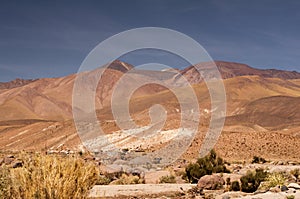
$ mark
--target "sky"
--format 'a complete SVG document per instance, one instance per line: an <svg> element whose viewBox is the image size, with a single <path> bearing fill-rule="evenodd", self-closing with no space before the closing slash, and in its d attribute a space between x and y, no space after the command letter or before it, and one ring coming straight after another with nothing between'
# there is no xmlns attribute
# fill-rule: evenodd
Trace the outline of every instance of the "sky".
<svg viewBox="0 0 300 199"><path fill-rule="evenodd" d="M102 41L116 34L133 28L148 27L160 27L172 29L183 33L194 39L202 45L214 60L230 61L244 63L256 68L271 68L300 71L300 1L294 0L283 1L275 0L194 0L106 0L56 0L47 1L33 0L0 0L0 82L9 81L16 78L30 79L48 77L58 77L76 73L85 57ZM185 67L187 63L166 52L151 50L146 53L142 51L129 54L119 59L135 65L154 61L179 68Z"/></svg>

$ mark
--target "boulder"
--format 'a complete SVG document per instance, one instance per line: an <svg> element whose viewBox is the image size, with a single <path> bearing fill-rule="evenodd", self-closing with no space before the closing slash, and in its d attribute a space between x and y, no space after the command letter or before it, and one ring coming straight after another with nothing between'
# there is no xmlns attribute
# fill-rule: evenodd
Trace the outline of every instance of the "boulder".
<svg viewBox="0 0 300 199"><path fill-rule="evenodd" d="M218 175L214 174L212 175L206 175L200 178L197 185L198 188L203 189L214 190L221 189L225 183L224 179Z"/></svg>
<svg viewBox="0 0 300 199"><path fill-rule="evenodd" d="M290 183L288 186L288 188L300 189L300 185L296 183Z"/></svg>

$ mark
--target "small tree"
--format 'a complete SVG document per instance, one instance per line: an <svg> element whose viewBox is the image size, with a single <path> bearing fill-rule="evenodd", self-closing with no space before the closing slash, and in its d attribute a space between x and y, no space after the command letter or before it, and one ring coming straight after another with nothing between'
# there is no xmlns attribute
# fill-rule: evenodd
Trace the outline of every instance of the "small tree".
<svg viewBox="0 0 300 199"><path fill-rule="evenodd" d="M186 168L186 176L188 181L192 183L197 183L200 178L205 175L210 175L213 173L229 173L229 171L226 167L224 162L222 158L218 157L215 151L213 149L208 155L202 158L199 158L196 163L192 164L193 163L189 164Z"/></svg>
<svg viewBox="0 0 300 199"><path fill-rule="evenodd" d="M230 190L233 191L240 191L240 185L238 181L233 181L231 184Z"/></svg>
<svg viewBox="0 0 300 199"><path fill-rule="evenodd" d="M241 190L244 192L250 193L255 192L258 188L261 182L264 181L267 175L267 173L261 169L256 169L256 171L254 172L247 172L247 174L240 179L241 181Z"/></svg>

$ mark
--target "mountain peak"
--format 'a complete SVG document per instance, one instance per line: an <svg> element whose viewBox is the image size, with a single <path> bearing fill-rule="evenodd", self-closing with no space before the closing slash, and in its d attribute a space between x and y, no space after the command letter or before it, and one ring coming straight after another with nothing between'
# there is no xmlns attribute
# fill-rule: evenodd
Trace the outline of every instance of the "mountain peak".
<svg viewBox="0 0 300 199"><path fill-rule="evenodd" d="M35 80L31 79L23 79L17 78L13 80L8 82L0 82L0 89L9 89L23 86L32 82L36 81L36 78Z"/></svg>

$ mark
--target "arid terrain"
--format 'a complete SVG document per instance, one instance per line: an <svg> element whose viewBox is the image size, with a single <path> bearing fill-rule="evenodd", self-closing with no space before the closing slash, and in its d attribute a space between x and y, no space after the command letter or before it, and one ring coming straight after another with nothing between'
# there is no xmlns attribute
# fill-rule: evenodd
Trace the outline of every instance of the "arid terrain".
<svg viewBox="0 0 300 199"><path fill-rule="evenodd" d="M222 131L214 147L215 153L211 152L202 159L198 159L200 150L207 134L212 116L219 107L212 109L212 99L208 84L200 74L198 70L208 77L213 77L213 63L202 63L179 70L156 71L134 70L134 66L120 61L115 61L105 70L99 68L79 74L84 80L73 94L77 76L73 74L65 77L28 80L17 79L13 81L0 84L0 165L5 169L7 165L11 173L3 170L1 175L14 179L23 175L12 177L17 172L27 172L28 167L40 172L51 172L53 176L58 175L52 165L59 167L65 164L87 164L94 173L79 170L86 167L70 167L69 173L63 179L69 181L68 175L81 179L80 171L89 173L91 180L84 181L86 189L81 192L95 198L237 198L277 198L300 197L299 187L300 105L300 73L276 70L262 70L253 68L244 64L217 61L215 63L222 77L226 95L226 114ZM74 96L83 96L96 90L95 100L95 116L98 121L89 120L93 113L82 109L88 101L83 100L83 106L74 103ZM190 90L195 94L196 102L199 107L199 118L187 117L183 120L185 114L194 113L194 108L186 112L183 106L190 103ZM124 112L125 95L128 90L142 82L151 82L136 88L128 100L128 108L131 118L123 119L119 114ZM173 160L173 154L182 154L173 164L164 165L164 161ZM75 125L74 112L84 115ZM108 154L116 147L118 155L108 158ZM148 153L152 163L144 162L138 167L133 166L139 161L148 161ZM194 137L192 130L185 127L196 125L197 130ZM116 91L118 84L125 75L121 89ZM32 182L21 180L25 186L30 186ZM93 87L94 83L103 71L100 81ZM99 135L98 124L105 134ZM2 186L6 187L11 185L4 180ZM157 151L161 152L160 157L154 156ZM25 194L37 193L34 189ZM159 79L163 85L156 83L155 79ZM51 178L45 180L42 176L41 180L52 182ZM246 190L248 185L254 189L250 191ZM263 178L255 176L259 171ZM112 104L115 97L120 101ZM79 137L78 130L85 133ZM11 194L22 194L23 192L11 192ZM57 160L66 162L57 165ZM34 174L37 178L41 177L38 172ZM169 89L166 85L176 85ZM244 183L248 175L249 182ZM269 183L265 189L263 183ZM45 164L49 167L36 166ZM234 183L239 187L234 189ZM48 186L49 190L56 188ZM128 127L121 127L125 123ZM86 150L93 148L93 152ZM161 113L161 107L165 108Z"/></svg>
<svg viewBox="0 0 300 199"><path fill-rule="evenodd" d="M224 80L227 102L227 109L225 126L215 148L218 153L227 160L234 161L250 160L255 154L270 160L299 160L300 156L298 149L300 142L299 126L300 122L300 73L275 70L261 70L252 68L244 64L217 61L216 64ZM70 75L65 77L30 80L24 80L18 79L11 82L0 84L0 149L9 151L22 150L39 150L43 151L56 150L83 150L72 119L72 94L75 75ZM172 130L179 127L180 115L180 106L176 97L170 90L156 84L150 84L136 90L130 101L130 113L136 124L143 126L148 125L150 121L148 110L152 105L161 104L167 111L167 120L163 128L165 130ZM124 73L133 68L132 65L115 60L104 73L98 85L96 99L97 114L102 128L106 133L112 133L120 130L114 120L110 106L110 101L114 86ZM211 68L211 63L203 63L185 69L179 72L192 84L198 99L201 115L198 133L195 139L183 157L190 159L196 158L209 123L210 115L210 97L205 83L195 67L204 70ZM176 73L172 71L161 72L157 71L144 71L145 79L160 75L168 81L176 81ZM88 72L91 81L96 78L97 70ZM183 96L186 89L181 89ZM164 134L157 138L164 139ZM129 87L131 82L127 82Z"/></svg>

